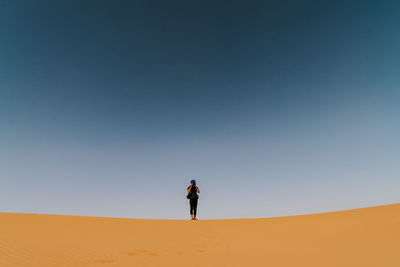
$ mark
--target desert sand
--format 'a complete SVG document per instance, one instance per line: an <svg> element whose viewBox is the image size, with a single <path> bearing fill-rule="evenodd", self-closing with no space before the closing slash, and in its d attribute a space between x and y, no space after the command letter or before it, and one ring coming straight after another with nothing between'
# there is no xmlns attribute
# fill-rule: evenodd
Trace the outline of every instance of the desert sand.
<svg viewBox="0 0 400 267"><path fill-rule="evenodd" d="M258 219L208 220L191 221L175 220L126 219L75 216L28 214L0 213L0 266L185 266L292 266L301 267L354 266L400 267L400 204L382 206L318 214Z"/></svg>

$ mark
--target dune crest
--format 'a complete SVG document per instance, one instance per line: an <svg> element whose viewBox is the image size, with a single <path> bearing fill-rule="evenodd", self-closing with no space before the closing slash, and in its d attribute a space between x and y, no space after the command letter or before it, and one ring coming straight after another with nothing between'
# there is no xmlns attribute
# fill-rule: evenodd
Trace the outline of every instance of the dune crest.
<svg viewBox="0 0 400 267"><path fill-rule="evenodd" d="M73 216L0 213L0 266L185 266L294 266L298 267L323 266L353 266L400 267L400 204L389 205L327 213L296 216L256 219L212 220L197 221L125 219Z"/></svg>

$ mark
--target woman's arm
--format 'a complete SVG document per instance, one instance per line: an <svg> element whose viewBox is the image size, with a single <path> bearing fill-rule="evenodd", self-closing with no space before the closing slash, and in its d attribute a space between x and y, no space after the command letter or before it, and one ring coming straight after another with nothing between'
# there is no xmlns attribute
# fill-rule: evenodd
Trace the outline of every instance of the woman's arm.
<svg viewBox="0 0 400 267"><path fill-rule="evenodd" d="M200 191L198 187L196 186L195 186L198 193L200 193Z"/></svg>
<svg viewBox="0 0 400 267"><path fill-rule="evenodd" d="M189 188L188 187L187 192L190 192L191 189L193 184L191 184Z"/></svg>

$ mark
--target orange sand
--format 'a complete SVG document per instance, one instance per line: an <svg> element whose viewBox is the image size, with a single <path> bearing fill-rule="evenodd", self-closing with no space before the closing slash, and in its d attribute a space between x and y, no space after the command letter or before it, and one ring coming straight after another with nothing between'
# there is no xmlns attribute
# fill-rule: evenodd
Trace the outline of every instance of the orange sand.
<svg viewBox="0 0 400 267"><path fill-rule="evenodd" d="M0 213L0 266L185 266L265 266L328 267L359 266L400 267L400 204L376 207L310 215L259 219L212 220L205 221L159 220L125 219L72 216Z"/></svg>

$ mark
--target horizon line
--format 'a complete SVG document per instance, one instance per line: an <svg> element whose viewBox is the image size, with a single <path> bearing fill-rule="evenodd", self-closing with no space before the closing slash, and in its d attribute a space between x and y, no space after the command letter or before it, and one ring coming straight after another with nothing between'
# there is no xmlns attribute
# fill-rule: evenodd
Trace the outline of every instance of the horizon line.
<svg viewBox="0 0 400 267"><path fill-rule="evenodd" d="M197 221L228 221L251 220L255 220L272 219L293 217L304 216L319 215L335 213L358 210L371 209L375 208L393 206L400 205L400 201L395 203L378 205L340 210L339 210L302 214L282 216L265 217L253 218L241 218L219 219L206 219L203 220L201 219ZM141 218L128 218L118 217L96 216L77 215L69 214L57 214L35 213L28 213L6 212L0 212L0 215L27 215L50 216L63 216L84 218L95 219L108 219L129 220L152 221L191 221L188 219L163 219Z"/></svg>

